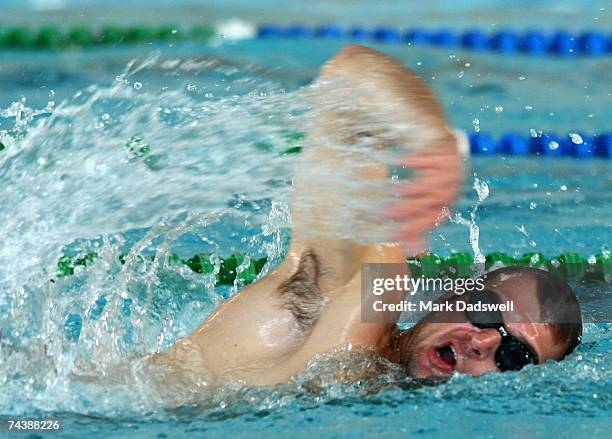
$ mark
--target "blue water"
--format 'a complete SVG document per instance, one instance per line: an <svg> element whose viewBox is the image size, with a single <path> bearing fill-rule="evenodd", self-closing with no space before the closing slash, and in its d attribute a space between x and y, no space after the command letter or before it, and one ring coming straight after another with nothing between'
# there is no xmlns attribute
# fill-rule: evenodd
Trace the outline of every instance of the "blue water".
<svg viewBox="0 0 612 439"><path fill-rule="evenodd" d="M299 130L308 124L286 117L290 109L303 110L300 95L291 94L314 79L321 64L343 45L337 41L243 41L215 46L191 43L89 50L63 53L3 52L0 68L0 108L6 109L23 95L28 108L42 109L52 99L58 108L56 120L44 113L28 122L25 136L0 153L0 180L3 211L0 293L0 414L8 416L55 416L65 419L64 437L180 437L196 435L218 437L362 437L395 436L445 437L608 437L612 407L612 325L600 321L586 325L583 345L567 360L510 373L478 377L457 376L441 386L418 386L408 382L386 386L372 382L347 387L331 381L320 394L307 393L299 384L271 389L226 389L198 407L168 410L147 400L143 389L105 388L72 383L68 374L83 358L104 362L168 346L177 337L190 333L221 300L241 287L212 287L211 279L167 264L169 250L186 257L205 250L223 256L238 251L272 258L265 271L279 262L290 236L286 204L292 159L259 155L252 146L261 134L277 140L285 127ZM541 131L597 133L610 130L611 59L568 60L509 57L425 48L377 46L415 70L434 87L454 125L468 132L478 129L492 133ZM609 248L612 211L611 162L602 160L478 157L470 160L457 211L467 217L478 197L471 187L474 174L489 184L491 194L479 209L480 244L483 252L504 251L515 256L531 250L553 256L567 250L589 255ZM580 25L589 25L606 4L594 2L580 10L572 3L530 2L546 12L552 26L565 25L573 16ZM611 284L575 284L585 315L592 321L612 308ZM97 263L67 280L51 284L58 255L94 250L103 255ZM471 250L467 228L449 223L432 234L432 249L439 254ZM120 266L116 255L134 248L134 254L157 255L156 264ZM153 157L139 157L123 145L135 133L151 145ZM63 325L69 313L84 316L78 342L70 341ZM500 10L482 23L511 23L517 12ZM440 22L444 11L436 1L417 12ZM101 319L91 316L91 309L102 295L109 300ZM125 73L128 63L150 60L154 51L159 57L148 66ZM369 20L395 15L389 3ZM14 129L14 117L0 118L0 130ZM253 113L234 113L246 107L270 116L268 120ZM474 20L470 6L461 6L459 13ZM250 95L269 93L272 105ZM309 20L326 9L316 2ZM129 313L123 307L125 297L134 301ZM307 372L325 375L324 366ZM231 7L250 7L242 2L231 2ZM240 160L248 150L253 160Z"/></svg>

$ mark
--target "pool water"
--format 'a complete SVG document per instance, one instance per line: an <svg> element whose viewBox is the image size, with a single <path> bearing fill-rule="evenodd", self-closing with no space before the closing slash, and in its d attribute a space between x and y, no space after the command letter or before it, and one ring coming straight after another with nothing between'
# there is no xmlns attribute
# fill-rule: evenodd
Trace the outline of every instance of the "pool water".
<svg viewBox="0 0 612 439"><path fill-rule="evenodd" d="M608 314L612 307L610 283L575 284L587 322L582 346L565 361L508 373L479 377L457 376L438 386L417 386L410 382L343 385L330 379L320 393L307 392L300 383L268 389L225 388L200 405L169 410L150 397L144 382L137 388L107 387L73 381L70 374L89 360L104 365L169 346L177 337L190 334L223 299L237 292L241 285L215 287L213 278L169 263L172 251L185 258L202 251L224 256L237 252L269 258L264 274L281 261L290 237L290 179L298 157L261 151L253 145L265 137L282 153L287 132L309 130L309 107L302 90L314 79L321 64L343 46L341 41L245 41L207 45L191 43L59 53L12 53L0 62L0 128L6 149L0 153L0 235L4 239L0 257L0 412L4 416L53 416L65 419L64 437L179 437L196 434L223 437L385 436L456 437L608 437L612 404L612 328ZM582 131L591 134L610 130L611 58L562 60L477 54L454 50L398 46L374 46L400 59L434 87L454 125L467 132L517 133ZM478 198L471 185L475 176L489 185L490 195L478 209L479 245L483 252L501 251L517 256L532 250L553 256L567 250L589 255L609 249L612 210L612 161L564 158L471 157L466 180L455 210L467 218ZM439 254L472 250L467 227L452 222L432 233L432 249ZM94 263L68 278L57 277L57 260L62 254L81 255L93 251L101 255ZM76 335L66 326L70 315L80 315L81 323ZM92 312L101 297L107 301L102 313ZM307 373L325 375L325 366L317 365ZM157 256L154 262L142 262L138 255ZM120 265L118 256L129 251L126 264Z"/></svg>

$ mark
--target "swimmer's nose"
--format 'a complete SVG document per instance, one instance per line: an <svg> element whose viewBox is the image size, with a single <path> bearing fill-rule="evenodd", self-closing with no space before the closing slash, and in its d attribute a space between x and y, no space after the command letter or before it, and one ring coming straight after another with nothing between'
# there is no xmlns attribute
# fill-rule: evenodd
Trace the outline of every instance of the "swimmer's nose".
<svg viewBox="0 0 612 439"><path fill-rule="evenodd" d="M501 336L497 330L489 328L483 329L474 333L471 340L471 350L470 355L480 360L483 360L489 358L494 358L495 353L501 341Z"/></svg>

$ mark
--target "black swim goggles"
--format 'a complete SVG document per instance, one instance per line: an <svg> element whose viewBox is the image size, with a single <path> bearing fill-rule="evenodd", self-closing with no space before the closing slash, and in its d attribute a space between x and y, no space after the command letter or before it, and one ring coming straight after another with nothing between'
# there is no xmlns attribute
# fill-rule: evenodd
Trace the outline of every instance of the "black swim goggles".
<svg viewBox="0 0 612 439"><path fill-rule="evenodd" d="M465 312L470 323L480 329L494 329L498 331L501 336L501 341L498 348L495 353L495 362L500 371L516 371L521 369L528 364L538 364L538 359L533 349L510 334L504 325L502 312L498 310L492 311L466 311ZM498 294L491 290L486 289L481 291L472 291L467 298L466 303L474 304L478 303L495 305L494 304L502 304Z"/></svg>

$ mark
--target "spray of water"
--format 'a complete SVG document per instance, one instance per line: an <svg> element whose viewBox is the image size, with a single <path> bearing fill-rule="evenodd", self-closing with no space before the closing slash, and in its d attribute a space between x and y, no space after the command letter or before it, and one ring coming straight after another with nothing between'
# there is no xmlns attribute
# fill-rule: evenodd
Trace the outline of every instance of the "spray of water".
<svg viewBox="0 0 612 439"><path fill-rule="evenodd" d="M445 215L449 217L452 222L465 226L469 229L469 239L474 257L475 277L484 274L485 261L485 257L480 248L479 241L479 236L480 230L477 221L477 214L480 206L488 197L490 192L488 184L486 182L479 179L475 173L474 178L473 189L477 192L478 199L471 210L469 212L469 220L465 218L458 212L451 216L449 212L445 212Z"/></svg>
<svg viewBox="0 0 612 439"><path fill-rule="evenodd" d="M214 275L201 275L170 262L173 251L185 256L205 250L218 271L219 257L238 250L270 259L265 271L280 261L286 250L291 223L290 204L294 178L335 196L329 220L344 227L328 228L334 237L382 239L386 233L375 217L387 199L370 195L389 193L386 183L355 178L361 167L376 162L388 165L391 159L387 150L371 148L372 138L367 136L347 144L320 135L316 142L344 164L341 168L312 167L302 157L286 153L288 139L295 133L310 133L317 116L311 105L313 92L325 109L325 85L318 84L289 93L214 63L207 66L231 88L248 88L248 92L215 97L207 92L193 95L195 88L154 90L136 78L152 69L189 69L185 62L172 62L155 57L132 63L109 86L93 85L56 106L52 99L44 109L34 111L22 98L0 113L3 118L14 120L14 128L0 132L4 150L0 152L0 235L3 239L0 260L0 413L24 413L34 410L115 413L125 410L151 411L158 402L141 373L138 357L168 348L177 337L189 334L221 301L241 288L239 280L229 291L214 287ZM74 277L57 277L57 260L62 254L83 255L94 251L99 256L86 268L76 267ZM88 384L87 373L110 377L120 364L132 379L130 386ZM297 200L302 210L313 208L316 198L306 196ZM331 93L326 105L337 107L338 101ZM312 147L307 141L298 140L297 147ZM350 90L357 103L360 93ZM376 132L375 122L365 128ZM248 267L248 258L238 270Z"/></svg>

